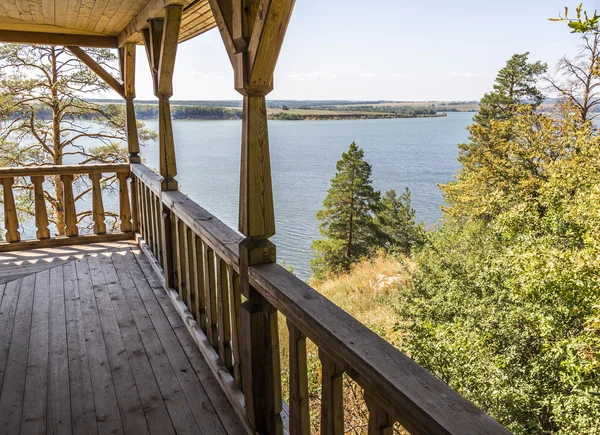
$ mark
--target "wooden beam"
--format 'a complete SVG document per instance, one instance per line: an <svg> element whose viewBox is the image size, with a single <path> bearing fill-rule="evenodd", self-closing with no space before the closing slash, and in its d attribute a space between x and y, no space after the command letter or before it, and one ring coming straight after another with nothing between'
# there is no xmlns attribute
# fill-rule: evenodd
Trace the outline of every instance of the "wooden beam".
<svg viewBox="0 0 600 435"><path fill-rule="evenodd" d="M72 46L65 47L82 62L86 65L102 79L106 83L122 97L124 98L125 96L124 86L115 78L100 65L82 49L80 47Z"/></svg>
<svg viewBox="0 0 600 435"><path fill-rule="evenodd" d="M272 86L272 80L273 74L292 12L295 0L267 0L260 3L261 8L256 15L256 22L253 28L251 39L248 46L248 69L249 73L247 77L248 81L251 86Z"/></svg>
<svg viewBox="0 0 600 435"><path fill-rule="evenodd" d="M165 7L171 5L183 5L183 0L150 0L146 5L127 25L119 34L116 39L119 47L124 45L126 43L139 32L148 25L149 20L160 17L163 15Z"/></svg>
<svg viewBox="0 0 600 435"><path fill-rule="evenodd" d="M158 67L158 94L172 96L173 92L172 85L175 60L183 10L183 6L178 5L166 6L165 12L165 16L160 49L160 55Z"/></svg>
<svg viewBox="0 0 600 435"><path fill-rule="evenodd" d="M108 48L117 48L117 38L110 36L92 35L57 33L34 32L22 31L0 30L0 42L39 45L50 45L73 46L85 47Z"/></svg>
<svg viewBox="0 0 600 435"><path fill-rule="evenodd" d="M234 43L233 28L233 23L234 15L233 11L234 5L233 0L209 0L212 12L216 22L228 55L232 64L234 61L234 54L238 51ZM240 17L240 12L235 15Z"/></svg>

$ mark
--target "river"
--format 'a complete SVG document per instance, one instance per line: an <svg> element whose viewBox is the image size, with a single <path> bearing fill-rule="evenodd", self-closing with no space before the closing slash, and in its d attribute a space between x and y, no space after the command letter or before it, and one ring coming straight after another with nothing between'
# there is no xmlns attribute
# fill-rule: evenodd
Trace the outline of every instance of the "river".
<svg viewBox="0 0 600 435"><path fill-rule="evenodd" d="M413 206L417 213L417 218L430 226L441 218L440 205L444 202L436 183L449 181L459 167L457 144L467 140L466 127L471 124L473 113L450 113L447 117L433 118L326 121L269 121L270 145L277 233L272 239L277 246L278 259L293 267L300 278L306 279L311 275L309 263L313 253L309 246L319 235L316 213L321 207L335 171L335 163L353 140L365 150L365 159L372 165L372 176L374 187L382 192L391 188L401 193L406 185L411 190ZM236 230L237 222L241 128L241 121L173 120L180 189L191 198ZM158 168L158 143L141 148L147 166ZM144 121L149 128L157 129L157 121Z"/></svg>

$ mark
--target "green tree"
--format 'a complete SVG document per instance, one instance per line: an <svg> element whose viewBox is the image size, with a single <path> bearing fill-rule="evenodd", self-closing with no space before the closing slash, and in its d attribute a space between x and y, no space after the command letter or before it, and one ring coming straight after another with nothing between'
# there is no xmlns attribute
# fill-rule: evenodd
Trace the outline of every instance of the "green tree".
<svg viewBox="0 0 600 435"><path fill-rule="evenodd" d="M315 258L310 262L316 277L323 277L331 273L338 273L349 269L351 265L367 254L376 242L376 228L374 220L374 213L378 207L381 194L373 189L371 177L371 167L364 159L364 152L353 141L348 151L342 154L342 159L337 162L336 167L337 171L333 179L327 195L323 203L324 208L317 213L317 219L321 222L319 227L322 238L313 242L312 247L316 252Z"/></svg>
<svg viewBox="0 0 600 435"><path fill-rule="evenodd" d="M395 190L390 190L385 193L381 199L380 206L376 213L376 222L378 231L380 235L380 245L389 253L394 255L401 254L408 256L413 248L421 246L425 239L425 235L422 223L417 225L416 220L416 214L411 205L411 193L407 186L403 194L397 196Z"/></svg>
<svg viewBox="0 0 600 435"><path fill-rule="evenodd" d="M400 326L406 333L404 344L413 358L517 434L600 434L600 238L600 172L598 168L600 137L590 121L583 122L577 112L571 111L546 115L524 106L519 108L504 120L492 120L489 127L474 125L470 131L480 142L489 144L464 160L456 181L442 187L451 205L445 209L444 225L428 237L429 243L416 254L417 270L413 286L403 294L406 303L399 303Z"/></svg>
<svg viewBox="0 0 600 435"><path fill-rule="evenodd" d="M503 120L510 117L515 107L524 104L537 107L544 101L544 95L536 86L537 81L547 70L547 65L538 61L534 63L528 63L528 52L521 54L515 54L507 61L506 66L499 71L493 87L493 91L484 95L480 102L479 112L474 116L474 120L477 124L488 127L491 120Z"/></svg>
<svg viewBox="0 0 600 435"><path fill-rule="evenodd" d="M33 46L14 44L0 44L0 160L0 166L55 165L82 163L112 163L127 161L125 119L123 107L89 102L85 97L101 94L108 90L108 85L63 47L49 46ZM61 177L47 177L44 187L46 200L50 207L49 218L56 227L58 234L64 234L64 209ZM23 177L16 182L18 209L24 219L34 215L33 199L33 186ZM117 56L109 50L103 49L87 49L88 54L107 70L116 72ZM76 177L77 200L83 198L90 190L85 177ZM156 134L142 128L140 123L139 135L142 142L154 139ZM79 221L92 213L90 209L78 212ZM109 189L114 177L104 182L105 187Z"/></svg>

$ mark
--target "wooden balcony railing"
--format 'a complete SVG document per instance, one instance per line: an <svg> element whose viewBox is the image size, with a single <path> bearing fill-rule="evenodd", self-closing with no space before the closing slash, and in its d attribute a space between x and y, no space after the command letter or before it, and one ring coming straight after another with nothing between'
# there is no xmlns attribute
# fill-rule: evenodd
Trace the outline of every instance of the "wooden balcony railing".
<svg viewBox="0 0 600 435"><path fill-rule="evenodd" d="M345 372L364 389L369 415L368 434L391 434L393 422L398 422L411 433L452 434L504 434L508 431L456 392L309 286L277 264L266 264L244 268L240 266L239 247L246 240L179 191L161 192L161 177L141 164L132 164L132 173L136 200L134 207L143 241L141 245L148 255L155 258L153 266L161 275L174 303L220 384L248 429L259 428L266 433L282 433L282 403L277 310L285 317L289 333L289 420L286 425L292 435L310 434L306 338L318 345L322 368L321 411L321 434L344 434L343 386L342 377ZM248 294L242 294L240 281L245 275L251 284ZM268 367L267 371L251 369L262 365Z"/></svg>
<svg viewBox="0 0 600 435"><path fill-rule="evenodd" d="M19 167L0 168L0 183L3 189L3 197L5 228L5 242L0 243L0 252L56 246L81 244L133 238L133 227L128 182L130 169L128 164L95 164L91 165L74 165ZM22 240L18 215L15 199L14 185L16 180L23 180L27 187L33 190L36 238ZM51 176L59 177L58 183L62 183L64 211L63 236L51 236L44 186L45 178ZM80 234L79 221L76 209L76 197L73 186L75 177L79 175L87 176L91 185L93 234ZM119 217L119 232L108 232L105 221L106 217L101 188L101 181L103 174L115 174L119 187L119 209L116 213Z"/></svg>

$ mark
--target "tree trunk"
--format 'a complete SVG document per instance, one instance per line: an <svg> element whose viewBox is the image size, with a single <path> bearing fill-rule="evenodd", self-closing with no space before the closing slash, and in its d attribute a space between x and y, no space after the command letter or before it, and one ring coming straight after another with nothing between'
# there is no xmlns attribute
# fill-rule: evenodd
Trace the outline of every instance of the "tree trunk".
<svg viewBox="0 0 600 435"><path fill-rule="evenodd" d="M63 165L63 156L61 142L61 127L60 123L61 117L58 92L56 86L58 81L57 62L56 47L51 48L52 76L51 89L53 102L52 103L52 140L53 164L58 165ZM65 235L64 201L62 181L58 175L54 177L55 197L55 205L57 235Z"/></svg>

